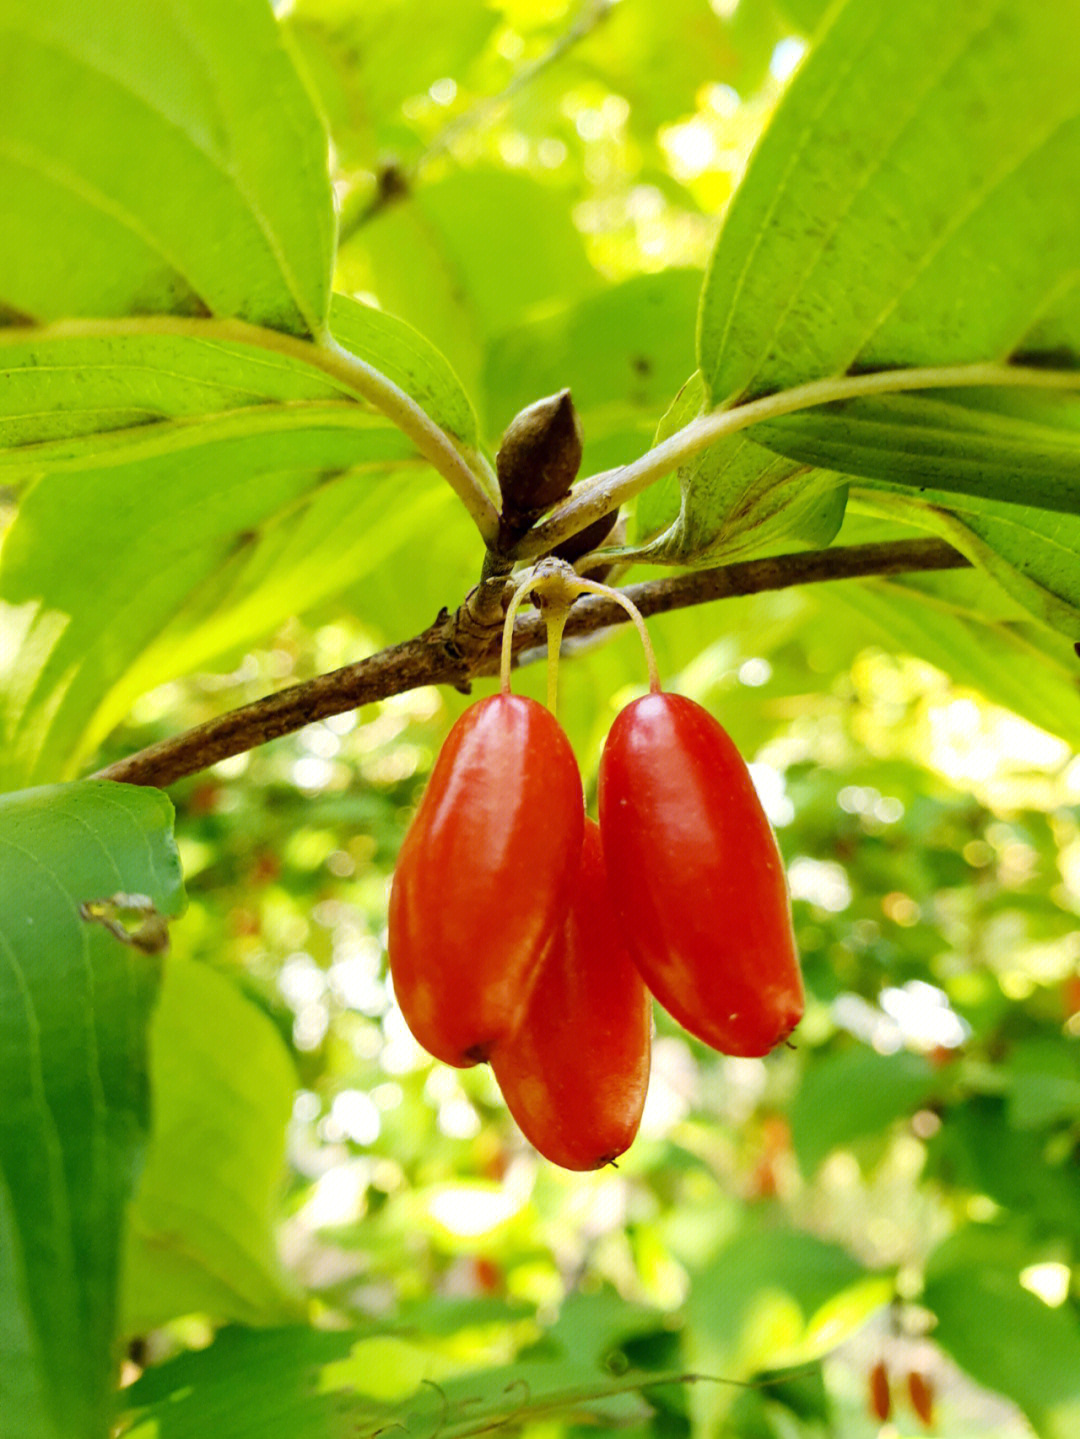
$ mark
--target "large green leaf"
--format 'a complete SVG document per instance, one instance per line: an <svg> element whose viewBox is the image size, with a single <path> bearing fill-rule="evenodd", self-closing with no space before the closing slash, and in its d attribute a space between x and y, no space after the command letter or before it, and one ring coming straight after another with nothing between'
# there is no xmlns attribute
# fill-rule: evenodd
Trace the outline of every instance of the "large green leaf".
<svg viewBox="0 0 1080 1439"><path fill-rule="evenodd" d="M2 551L0 589L6 742L0 767L16 783L66 772L107 732L142 690L265 634L284 618L339 591L410 537L436 507L456 535L462 532L427 475L406 479L386 463L415 461L413 446L379 414L330 388L317 368L270 350L187 336L160 343L144 335L97 336L94 365L89 341L46 335L10 345L29 414L16 423L56 429L49 407L57 398L74 399L85 374L96 424L110 395L158 396L157 422L100 435L79 433L79 411L70 435L9 452L20 470L50 464L26 495ZM369 307L339 297L332 312L338 340L400 385L454 439L465 456L475 455L477 420L446 361L406 324ZM197 426L183 410L191 403L203 406ZM241 381L250 387L241 406L231 386Z"/></svg>
<svg viewBox="0 0 1080 1439"><path fill-rule="evenodd" d="M431 624L441 607L454 603L475 582L480 551L470 520L449 490L415 469L376 466L352 471L318 487L310 497L264 524L192 593L134 660L106 699L96 727L103 731L122 718L135 698L169 677L227 664L290 618L342 595L341 604L362 619L372 636L394 642ZM401 592L401 573L414 553L423 553L433 592L426 606L422 600L428 586L410 582L407 599ZM383 577L381 601L351 606L345 596L364 582Z"/></svg>
<svg viewBox="0 0 1080 1439"><path fill-rule="evenodd" d="M0 1411L5 1439L104 1439L109 1427L124 1214L145 1153L149 1124L147 1032L157 991L165 917L177 913L183 899L179 865L171 836L172 806L161 792L97 781L0 795L0 1242ZM124 943L108 926L135 940Z"/></svg>
<svg viewBox="0 0 1080 1439"><path fill-rule="evenodd" d="M970 499L984 498L1071 513L1080 509L1080 407L1075 396L1009 390L1010 406L1003 406L1000 393L957 390L947 394L895 395L823 406L752 427L754 439L795 463L830 466L851 475L865 476L902 486L920 500L929 489Z"/></svg>
<svg viewBox="0 0 1080 1439"><path fill-rule="evenodd" d="M358 460L357 425L306 422L298 431L285 415L258 430L227 417L188 434L182 449L171 435L163 453L159 440L125 446L114 464L81 463L48 476L27 494L6 540L0 594L7 607L4 767L9 774L46 777L68 769L109 723L97 715L103 700L195 586L205 582L254 529L306 494L330 471L344 471Z"/></svg>
<svg viewBox="0 0 1080 1439"><path fill-rule="evenodd" d="M1072 191L1080 164L1080 13L1075 5L1033 6L1022 0L975 0L960 7L919 0L900 9L884 0L849 0L839 5L779 107L727 216L703 290L699 343L701 364L713 403L857 369L1004 359L1022 345L1037 320L1045 326L1070 293L1080 228Z"/></svg>
<svg viewBox="0 0 1080 1439"><path fill-rule="evenodd" d="M297 1080L291 1060L274 1024L221 975L201 963L171 961L167 967L150 1035L153 1133L129 1222L121 1310L124 1332L138 1335L191 1311L251 1323L279 1322L302 1312L276 1257L274 1224L284 1168L284 1140Z"/></svg>
<svg viewBox="0 0 1080 1439"><path fill-rule="evenodd" d="M390 423L357 397L341 374L327 374L325 353L314 344L276 348L273 334L207 322L121 321L0 331L0 463L19 473L33 473L153 435L161 443L188 444L194 422L222 415L246 416L252 431L266 424L317 424L328 411L363 429L391 429ZM461 385L443 356L405 322L372 307L335 295L330 317L335 337L342 346L396 384L470 455L478 444L476 418Z"/></svg>
<svg viewBox="0 0 1080 1439"><path fill-rule="evenodd" d="M870 507L902 518L942 536L991 576L1015 601L1036 618L1074 640L1080 633L1080 517L977 498L967 500L926 490L918 502L906 491L885 494L871 494Z"/></svg>
<svg viewBox="0 0 1080 1439"><path fill-rule="evenodd" d="M1023 0L979 0L959 8L922 0L901 10L883 0L847 0L835 7L761 142L725 220L706 279L699 318L699 358L710 406L854 371L1024 358L1070 367L1080 351L1080 318L1074 282L1080 215L1071 198L1080 169L1080 10L1075 6L1030 6ZM1013 393L1007 402L986 391L851 401L756 426L750 434L796 463L876 476L919 489L926 486L1064 510L1076 509L1078 398ZM717 501L714 529L725 514Z"/></svg>
<svg viewBox="0 0 1080 1439"><path fill-rule="evenodd" d="M934 1256L921 1303L938 1318L933 1337L979 1383L1014 1400L1027 1415L1041 1439L1073 1439L1080 1426L1080 1325L1071 1304L1054 1310L1020 1286L1018 1264L1008 1265L1008 1249L997 1234L970 1229L961 1231Z"/></svg>
<svg viewBox="0 0 1080 1439"><path fill-rule="evenodd" d="M100 0L88 25L85 7L69 0L45 6L2 0L0 30L0 302L21 317L44 321L75 315L174 314L232 316L304 336L321 331L327 311L334 230L326 135L265 0L182 0L166 8Z"/></svg>

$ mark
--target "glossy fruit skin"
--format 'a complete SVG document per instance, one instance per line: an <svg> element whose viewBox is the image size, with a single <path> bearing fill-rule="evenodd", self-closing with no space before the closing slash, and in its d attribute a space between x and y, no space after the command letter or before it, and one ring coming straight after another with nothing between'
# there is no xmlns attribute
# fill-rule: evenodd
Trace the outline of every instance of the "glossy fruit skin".
<svg viewBox="0 0 1080 1439"><path fill-rule="evenodd" d="M628 1148L638 1131L648 1086L651 1040L651 999L625 947L608 895L599 828L587 818L578 885L566 920L543 959L521 1026L511 1040L492 1051L491 1066L511 1113L528 1140L546 1159L569 1170L592 1170L609 1163Z"/></svg>
<svg viewBox="0 0 1080 1439"><path fill-rule="evenodd" d="M626 706L615 719L602 754L599 773L600 824L610 890L631 953L653 995L683 1027L710 1046L732 1056L764 1056L789 1035L803 1015L804 996L782 859L745 764L727 733L702 706L678 694L652 693Z"/></svg>
<svg viewBox="0 0 1080 1439"><path fill-rule="evenodd" d="M396 997L412 1033L430 1054L458 1068L486 1060L495 1044L509 1037L520 1021L541 956L568 910L578 870L584 822L584 803L580 774L569 742L551 712L529 698L498 694L471 705L453 726L441 750L399 856L389 900L388 953Z"/></svg>

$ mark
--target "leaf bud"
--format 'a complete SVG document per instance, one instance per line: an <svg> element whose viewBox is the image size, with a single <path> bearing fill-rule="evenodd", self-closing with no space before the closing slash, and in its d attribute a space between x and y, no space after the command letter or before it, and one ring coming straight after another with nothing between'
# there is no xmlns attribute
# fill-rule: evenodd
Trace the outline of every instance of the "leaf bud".
<svg viewBox="0 0 1080 1439"><path fill-rule="evenodd" d="M619 511L617 508L602 516L552 549L551 554L572 564L577 560L600 546L611 533L618 519Z"/></svg>
<svg viewBox="0 0 1080 1439"><path fill-rule="evenodd" d="M502 496L501 537L504 543L512 544L529 530L537 517L568 494L581 462L583 443L582 427L568 388L537 401L520 412L508 426L496 457L496 470Z"/></svg>

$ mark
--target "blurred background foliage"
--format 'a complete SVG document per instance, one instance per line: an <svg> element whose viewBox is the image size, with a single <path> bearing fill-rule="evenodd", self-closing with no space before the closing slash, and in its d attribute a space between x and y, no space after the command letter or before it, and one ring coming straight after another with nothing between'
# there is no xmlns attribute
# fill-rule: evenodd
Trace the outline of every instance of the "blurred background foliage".
<svg viewBox="0 0 1080 1439"><path fill-rule="evenodd" d="M653 621L664 681L712 707L750 760L787 860L810 1003L795 1045L761 1062L711 1054L660 1015L643 1132L616 1170L570 1176L538 1159L509 1120L487 1068L457 1072L429 1061L403 1027L385 973L385 897L398 845L439 745L466 697L424 689L318 724L175 787L178 835L189 894L156 1024L158 1130L131 1228L125 1296L132 1434L181 1435L188 1381L225 1375L254 1432L333 1434L332 1395L370 1397L372 1414L425 1434L500 1422L551 1438L586 1424L665 1436L730 1434L752 1439L861 1439L879 1432L866 1385L880 1359L894 1381L896 1433L921 1432L904 1376L924 1374L937 1392L932 1433L1006 1439L1080 1431L1080 1168L1080 770L1075 682L1027 677L1020 624L1014 650L973 649L981 590L965 613L952 582L938 611L903 603L936 584L915 579L762 595ZM489 445L524 403L569 384L586 427L586 473L633 458L693 366L694 308L717 219L823 8L812 0L637 0L569 5L559 0L296 0L277 9L330 124L342 224L336 286L406 318L446 353L474 400ZM341 665L419 630L475 583L482 555L469 522L435 478L390 470L406 501L382 518L377 554L346 589L250 646L223 650L218 668L145 694L103 749L102 763L289 682ZM579 644L563 670L561 711L591 791L600 746L614 712L644 685L636 637ZM612 1392L629 1369L717 1375L752 1386L658 1383L641 1394ZM313 1408L301 1378L315 1365L327 1409ZM514 685L539 695L543 667L530 665ZM577 1397L545 1410L546 1390Z"/></svg>

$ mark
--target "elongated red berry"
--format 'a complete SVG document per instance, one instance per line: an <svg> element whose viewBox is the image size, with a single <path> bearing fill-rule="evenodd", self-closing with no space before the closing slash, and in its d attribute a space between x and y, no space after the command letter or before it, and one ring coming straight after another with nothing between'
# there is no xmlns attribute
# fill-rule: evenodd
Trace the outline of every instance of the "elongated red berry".
<svg viewBox="0 0 1080 1439"><path fill-rule="evenodd" d="M567 737L549 711L529 698L500 694L472 704L455 724L445 742L400 853L390 896L388 952L395 993L411 1032L432 1055L460 1068L486 1059L495 1045L512 1035L521 1020L540 959L568 910L579 866L584 821L584 803L579 771Z"/></svg>
<svg viewBox="0 0 1080 1439"><path fill-rule="evenodd" d="M907 1377L908 1394L912 1408L924 1426L928 1428L934 1426L934 1388L932 1383L924 1374L917 1370L911 1370Z"/></svg>
<svg viewBox="0 0 1080 1439"><path fill-rule="evenodd" d="M748 770L729 735L704 708L683 696L653 692L620 711L605 743L599 770L600 827L611 894L631 953L652 993L677 1021L705 1043L729 1055L764 1056L787 1036L803 1016L804 998L782 859Z"/></svg>
<svg viewBox="0 0 1080 1439"><path fill-rule="evenodd" d="M892 1411L892 1399L888 1371L884 1360L879 1360L869 1372L867 1383L867 1407L872 1417L884 1423L889 1419Z"/></svg>
<svg viewBox="0 0 1080 1439"><path fill-rule="evenodd" d="M506 1102L523 1133L539 1152L554 1163L571 1170L595 1170L624 1152L633 1141L640 1123L648 1084L651 1038L651 1000L623 942L608 894L598 826L587 818L577 887L567 918L542 961L525 1015L514 1037L493 1050L491 1065Z"/></svg>

